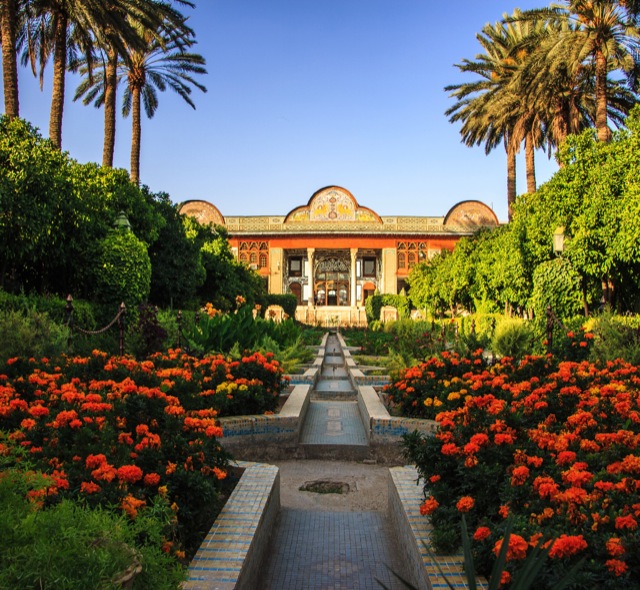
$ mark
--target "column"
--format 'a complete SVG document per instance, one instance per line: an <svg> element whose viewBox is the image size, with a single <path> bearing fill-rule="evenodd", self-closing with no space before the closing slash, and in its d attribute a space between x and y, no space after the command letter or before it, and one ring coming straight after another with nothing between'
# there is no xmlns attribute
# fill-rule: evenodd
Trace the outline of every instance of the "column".
<svg viewBox="0 0 640 590"><path fill-rule="evenodd" d="M310 295L308 299L308 307L313 307L315 303L315 293L314 284L315 280L314 273L314 260L315 248L307 248L307 253L309 273L309 277L308 277L310 288Z"/></svg>
<svg viewBox="0 0 640 590"><path fill-rule="evenodd" d="M356 302L356 296L357 292L356 287L356 283L357 279L356 274L356 261L358 249L356 248L350 248L351 258L351 264L350 271L351 269L350 290L350 305L355 308Z"/></svg>

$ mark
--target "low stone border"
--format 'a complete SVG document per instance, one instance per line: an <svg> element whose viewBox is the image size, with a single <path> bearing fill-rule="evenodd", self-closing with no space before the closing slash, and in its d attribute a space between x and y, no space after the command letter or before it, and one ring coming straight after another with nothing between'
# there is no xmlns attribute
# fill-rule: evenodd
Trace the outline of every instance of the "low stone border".
<svg viewBox="0 0 640 590"><path fill-rule="evenodd" d="M381 401L377 392L372 386L360 385L358 389L358 405L364 422L368 427L370 445L381 445L399 442L404 434L417 430L423 434L432 435L436 432L437 423L432 420L416 419L390 416L385 406Z"/></svg>
<svg viewBox="0 0 640 590"><path fill-rule="evenodd" d="M311 385L296 385L281 410L278 414L226 417L220 418L219 422L224 434L224 445L233 447L235 443L250 444L260 444L264 442L276 442L280 444L297 444L306 412L309 404Z"/></svg>
<svg viewBox="0 0 640 590"><path fill-rule="evenodd" d="M423 502L423 489L418 483L418 474L414 466L389 468L389 514L396 533L400 551L407 563L406 573L409 577L409 581L420 590L434 590L452 587L456 589L468 589L463 564L464 560L461 554L450 556L431 556L425 546L429 541L432 528L429 519L420 514L420 506ZM478 588L487 590L487 583L482 577L478 581ZM446 574L446 578L440 573L440 569Z"/></svg>
<svg viewBox="0 0 640 590"><path fill-rule="evenodd" d="M269 539L280 509L280 481L279 470L276 466L254 463L238 462L238 466L246 468L244 473L189 566L188 581L183 585L184 590L253 590L258 587L260 568L269 546Z"/></svg>

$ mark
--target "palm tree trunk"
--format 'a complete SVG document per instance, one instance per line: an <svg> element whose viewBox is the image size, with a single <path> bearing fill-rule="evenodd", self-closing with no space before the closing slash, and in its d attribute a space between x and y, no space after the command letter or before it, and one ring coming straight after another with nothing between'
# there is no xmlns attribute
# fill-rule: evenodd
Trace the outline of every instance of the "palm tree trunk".
<svg viewBox="0 0 640 590"><path fill-rule="evenodd" d="M49 135L52 142L56 147L61 148L62 122L65 92L65 80L67 61L67 19L65 14L60 12L55 15L55 35L52 100L51 105L50 116Z"/></svg>
<svg viewBox="0 0 640 590"><path fill-rule="evenodd" d="M569 133L569 116L567 110L560 99L557 96L554 100L553 129L553 135L557 146L559 147L566 139ZM559 163L560 167L562 167L563 163Z"/></svg>
<svg viewBox="0 0 640 590"><path fill-rule="evenodd" d="M529 132L525 137L525 149L526 165L527 187L527 192L532 193L536 192L535 160L535 153L534 144L531 132Z"/></svg>
<svg viewBox="0 0 640 590"><path fill-rule="evenodd" d="M513 206L516 199L516 154L509 144L507 147L507 188L508 210L508 221L512 221Z"/></svg>
<svg viewBox="0 0 640 590"><path fill-rule="evenodd" d="M140 156L141 134L141 89L135 86L132 90L132 142L130 168L130 177L133 183L139 184L140 176Z"/></svg>
<svg viewBox="0 0 640 590"><path fill-rule="evenodd" d="M18 79L17 64L17 57L15 43L15 37L16 9L15 0L0 0L0 17L2 48L2 60L5 113L9 118L19 117Z"/></svg>
<svg viewBox="0 0 640 590"><path fill-rule="evenodd" d="M596 109L596 126L599 141L608 142L611 138L611 132L607 124L607 98L606 94L607 82L607 61L603 51L597 48L595 56L596 60L595 81Z"/></svg>
<svg viewBox="0 0 640 590"><path fill-rule="evenodd" d="M102 165L109 168L113 167L113 161L115 145L116 119L116 99L117 77L117 51L112 48L108 52L105 76L105 87L104 122L104 137Z"/></svg>

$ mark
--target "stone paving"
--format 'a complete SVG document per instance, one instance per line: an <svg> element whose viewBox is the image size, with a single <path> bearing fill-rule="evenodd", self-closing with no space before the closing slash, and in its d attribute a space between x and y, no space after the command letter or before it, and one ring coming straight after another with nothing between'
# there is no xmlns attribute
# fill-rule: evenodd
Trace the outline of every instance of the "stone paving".
<svg viewBox="0 0 640 590"><path fill-rule="evenodd" d="M385 564L398 571L401 566L394 551L393 536L383 512L316 512L282 508L280 522L272 542L271 557L264 571L264 579L261 590L378 590L382 588L375 578L394 590L403 588L391 575Z"/></svg>

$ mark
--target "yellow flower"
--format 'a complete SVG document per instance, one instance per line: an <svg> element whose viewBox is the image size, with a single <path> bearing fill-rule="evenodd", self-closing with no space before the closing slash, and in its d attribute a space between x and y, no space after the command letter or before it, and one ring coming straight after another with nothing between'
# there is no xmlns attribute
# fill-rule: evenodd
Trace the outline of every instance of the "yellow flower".
<svg viewBox="0 0 640 590"><path fill-rule="evenodd" d="M436 407L442 406L443 402L437 398L434 398L433 405Z"/></svg>
<svg viewBox="0 0 640 590"><path fill-rule="evenodd" d="M426 398L423 403L427 407L431 407L429 406L433 405L433 399L431 398Z"/></svg>
<svg viewBox="0 0 640 590"><path fill-rule="evenodd" d="M460 399L460 394L457 392L453 392L449 394L447 398L448 401L455 401L459 399Z"/></svg>

